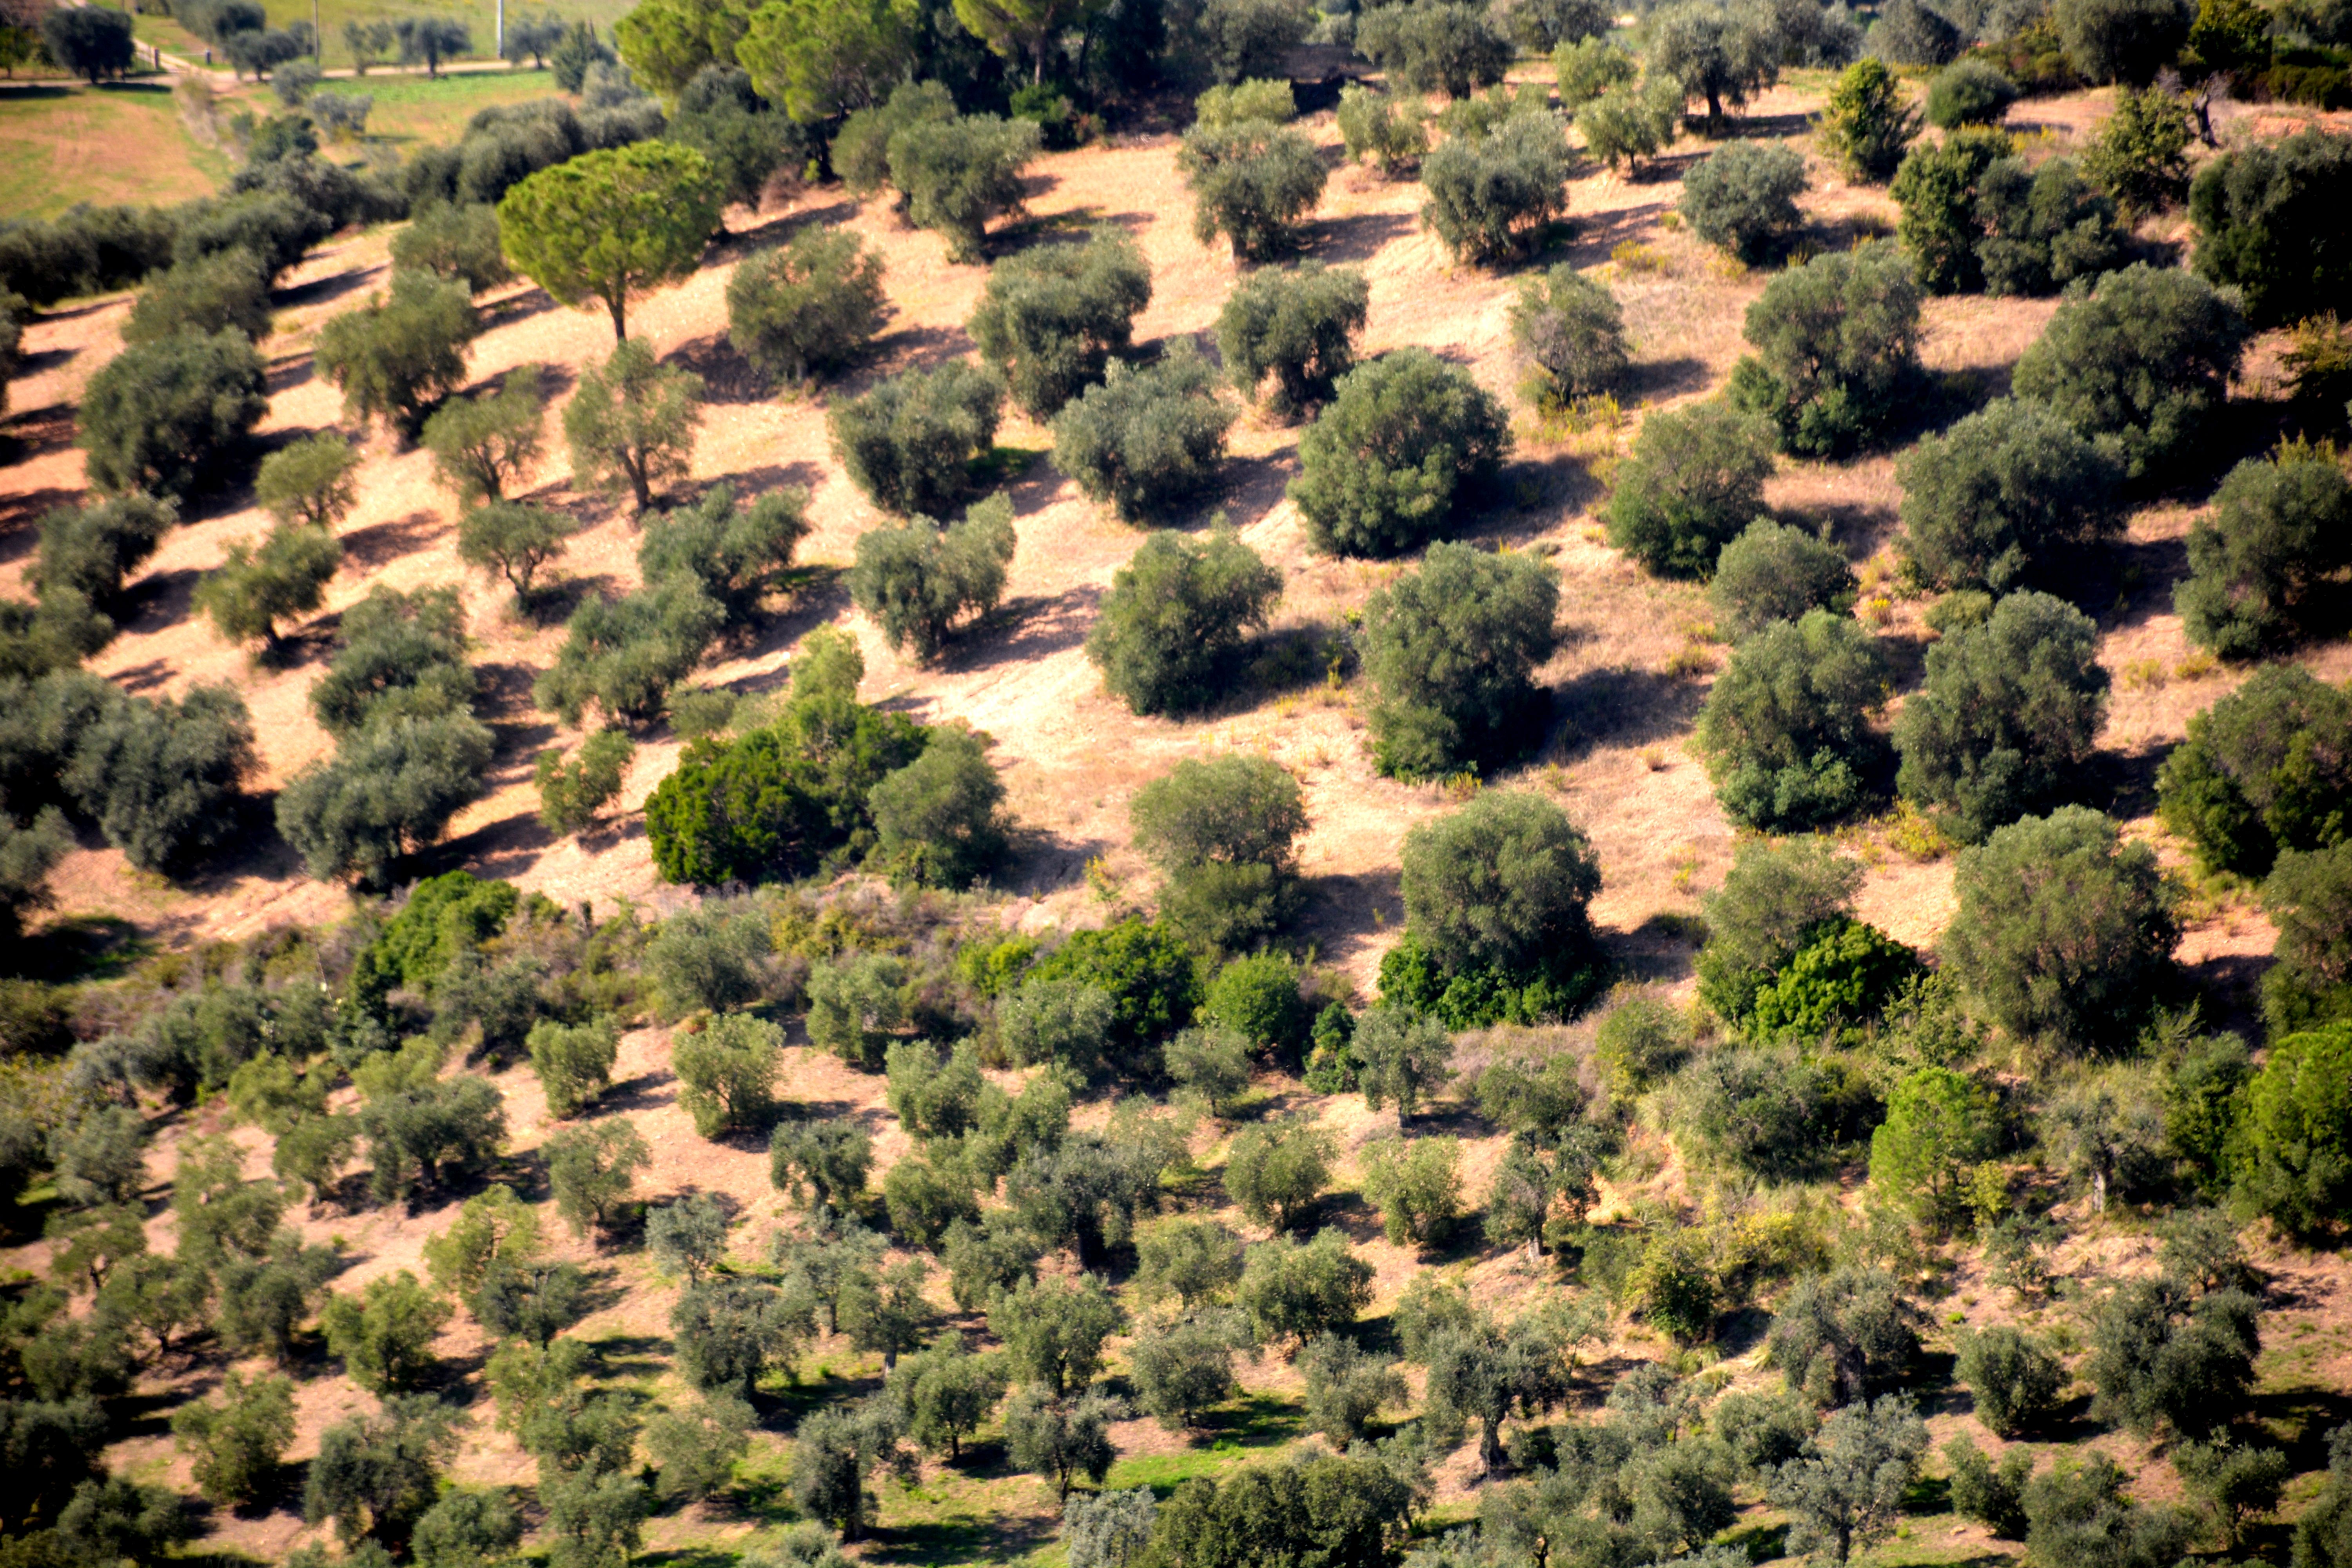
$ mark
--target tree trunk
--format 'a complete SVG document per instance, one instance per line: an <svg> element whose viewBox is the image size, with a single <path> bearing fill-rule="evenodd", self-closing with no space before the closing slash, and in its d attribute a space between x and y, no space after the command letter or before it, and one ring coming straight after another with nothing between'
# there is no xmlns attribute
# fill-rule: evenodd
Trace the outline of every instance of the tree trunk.
<svg viewBox="0 0 2352 1568"><path fill-rule="evenodd" d="M1706 94L1707 101L1710 128L1718 125L1723 118L1719 92L1715 87L1708 87Z"/></svg>
<svg viewBox="0 0 2352 1568"><path fill-rule="evenodd" d="M607 297L606 301L615 334L616 342L626 341L625 318L625 293L617 293Z"/></svg>
<svg viewBox="0 0 2352 1568"><path fill-rule="evenodd" d="M1503 1467L1504 1454L1499 1439L1499 1421L1481 1417L1481 1436L1480 1448L1482 1464L1486 1476L1492 1477L1499 1474Z"/></svg>

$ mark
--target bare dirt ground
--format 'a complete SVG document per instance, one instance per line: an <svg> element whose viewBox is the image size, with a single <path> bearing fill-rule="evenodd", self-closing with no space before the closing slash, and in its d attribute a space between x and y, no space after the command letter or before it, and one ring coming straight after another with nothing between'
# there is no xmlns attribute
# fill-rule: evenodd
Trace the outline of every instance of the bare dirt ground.
<svg viewBox="0 0 2352 1568"><path fill-rule="evenodd" d="M1307 678L1292 689L1241 689L1217 712L1182 723L1135 717L1103 691L1081 648L1097 604L1140 536L1082 499L1045 460L1047 434L1013 416L999 440L1038 455L1010 481L1021 537L1004 606L930 669L893 656L826 573L698 679L752 694L774 688L798 639L829 623L856 637L868 660L864 695L929 721L963 719L991 735L1024 834L1003 917L1031 929L1102 918L1083 867L1097 856L1126 898L1147 896L1150 876L1127 846L1126 802L1180 757L1263 750L1299 773L1313 818L1301 857L1317 892L1308 933L1365 994L1402 914L1395 877L1404 831L1449 804L1444 791L1379 779L1364 750L1360 688ZM1488 782L1549 792L1595 839L1606 879L1595 913L1632 976L1683 990L1691 950L1680 921L1727 866L1736 841L1686 742L1709 679L1685 655L1720 661L1701 589L1647 579L1598 536L1609 471L1644 410L1711 395L1739 353L1739 319L1766 279L1708 251L1671 220L1680 176L1707 144L1688 139L1636 179L1586 170L1571 187L1572 236L1548 258L1601 269L1622 300L1639 364L1622 426L1551 440L1525 426L1500 510L1474 531L1510 549L1546 549L1563 574L1564 647L1544 675L1558 694L1551 728L1528 763ZM492 795L463 815L419 872L462 865L562 900L675 906L690 895L658 884L633 814L576 840L551 838L536 823L532 757L572 738L530 707L529 684L561 643L560 616L534 622L455 557L454 509L424 456L375 433L329 600L279 666L259 667L190 612L193 584L267 519L236 500L191 515L142 572L136 618L94 666L131 690L160 695L229 680L252 706L268 791L330 750L305 703L341 611L375 585L461 584L500 739ZM858 531L881 521L827 452L824 405L897 371L961 354L985 271L948 262L940 238L822 189L781 210L745 215L697 277L635 307L632 332L710 382L693 480L810 490L809 563L845 564ZM812 221L855 229L885 256L894 317L871 367L808 402L773 398L725 344L724 287L740 257ZM1413 342L1456 360L1518 409L1506 316L1517 280L1454 266L1416 219L1420 189L1339 166L1314 220L1309 255L1364 268L1372 289L1367 353ZM2104 659L2119 676L2104 743L2124 816L2152 837L2153 760L2237 675L2196 674L2168 599L2195 506L2168 501L2136 516L2102 622ZM1209 334L1236 268L1191 237L1191 207L1166 138L1118 142L1040 160L1025 222L999 248L1099 223L1132 233L1155 270L1139 344ZM71 411L87 377L118 348L123 299L58 310L28 330L0 475L0 591L19 591L41 511L81 493ZM63 915L123 915L166 946L336 917L348 902L260 835L248 853L187 888L136 874L94 838L58 874ZM1397 566L1316 557L1285 494L1298 431L1250 414L1237 427L1223 487L1181 525L1223 511L1286 577L1278 633L1328 637ZM739 1207L738 1255L759 1257L782 1213L759 1150L700 1141L675 1105L665 1030L626 1038L613 1112L636 1120L656 1151L642 1193L720 1192ZM343 237L304 264L279 296L266 437L281 440L339 424L339 398L308 358L319 322L384 285L385 236ZM1888 457L1835 467L1784 463L1768 499L1786 514L1827 520L1876 595L1889 595L1899 491ZM550 366L560 389L611 347L608 325L520 284L491 299L470 363L478 385L527 363ZM2334 1258L2275 1260L2287 1295L2272 1320L2281 1384L2347 1385L2345 1281ZM1932 370L1996 389L2051 313L2050 300L1930 300L1924 353ZM1932 942L1951 910L1950 858L1910 859L1874 825L1845 836L1868 866L1862 913L1908 942ZM533 494L581 521L562 565L575 596L634 585L635 530L626 509L570 489L553 421ZM296 1214L312 1240L342 1239L352 1263L339 1290L420 1260L451 1210ZM1497 1300L1533 1291L1543 1278L1515 1256L1473 1263L1419 1258L1383 1240L1369 1208L1343 1191L1326 1208L1375 1263L1381 1305L1422 1266L1445 1266ZM672 1290L642 1258L565 1242L613 1268L613 1301L583 1331L642 1351L665 1336ZM2226 900L2198 911L2183 956L2241 998L2273 940L2257 910ZM795 1048L786 1095L869 1123L886 1164L906 1147L874 1079ZM1850 187L1815 157L1807 242L1825 249L1892 226L1884 189ZM2150 1245L2118 1219L2060 1260L2079 1283L2145 1267ZM1269 1080L1271 1101L1319 1117L1351 1152L1394 1118ZM460 1478L520 1481L530 1468L478 1397ZM2107 108L2098 92L2020 106L2051 149L2077 143ZM277 1561L305 1532L286 1510L218 1522L215 1543ZM1796 132L1823 84L1801 74L1752 107L1748 130ZM886 1516L949 1521L973 1504L969 1488L932 1468L919 1500L886 1499ZM693 1510L653 1521L649 1548L738 1536L754 1521ZM1927 639L1916 603L1869 605L1912 685ZM1008 1551L1052 1512L1028 1480L988 1492ZM305 1384L298 1459L357 1396L339 1379ZM536 1081L503 1074L520 1169L544 1131ZM187 1479L159 1424L117 1455L132 1474ZM641 747L624 797L633 809L671 767L678 743L659 730ZM1478 1122L1441 1109L1476 1189L1499 1147ZM869 1379L877 1371L835 1341L811 1350L803 1374ZM1974 1322L2015 1310L2004 1293L1964 1278L1951 1310ZM1119 1429L1135 1462L1190 1447L1144 1422ZM439 1346L459 1370L478 1366L485 1346L462 1318ZM197 1111L158 1142L159 1183L181 1138L216 1113ZM2352 676L2352 646L2307 656L2325 679ZM1471 1477L1463 1460L1447 1467L1441 1505L1465 1506ZM1276 1361L1250 1372L1251 1389L1288 1390L1296 1374ZM1664 1352L1638 1336L1590 1352L1601 1360ZM1725 1345L1728 1375L1752 1372L1758 1343ZM1194 1150L1213 1172L1225 1130L1202 1127ZM2002 1552L1960 1528L1937 1552ZM1328 115L1307 122L1338 162ZM1966 1409L1937 1411L1938 1437ZM37 1247L0 1260L37 1266Z"/></svg>

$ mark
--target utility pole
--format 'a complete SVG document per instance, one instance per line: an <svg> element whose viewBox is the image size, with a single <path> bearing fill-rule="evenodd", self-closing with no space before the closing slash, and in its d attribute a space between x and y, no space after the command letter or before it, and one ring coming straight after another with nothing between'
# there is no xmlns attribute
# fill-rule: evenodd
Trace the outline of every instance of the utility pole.
<svg viewBox="0 0 2352 1568"><path fill-rule="evenodd" d="M314 62L323 65L323 38L320 29L320 0L312 0L313 18Z"/></svg>
<svg viewBox="0 0 2352 1568"><path fill-rule="evenodd" d="M504 59L504 11L505 0L497 0L496 17L496 51L499 58ZM318 1L314 0L314 6Z"/></svg>

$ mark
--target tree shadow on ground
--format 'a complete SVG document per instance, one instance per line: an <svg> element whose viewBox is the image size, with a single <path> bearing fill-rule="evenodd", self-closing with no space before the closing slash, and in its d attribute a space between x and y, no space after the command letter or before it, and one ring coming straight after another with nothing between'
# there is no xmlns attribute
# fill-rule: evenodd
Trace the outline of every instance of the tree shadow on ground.
<svg viewBox="0 0 2352 1568"><path fill-rule="evenodd" d="M1556 754L1564 763L1582 756L1602 743L1646 744L1678 737L1691 729L1705 696L1694 684L1656 672L1619 665L1587 670L1570 678L1555 691L1553 711L1560 725Z"/></svg>
<svg viewBox="0 0 2352 1568"><path fill-rule="evenodd" d="M341 536L345 567L372 572L401 557L421 549L448 526L442 518L429 511L415 510L400 517L351 531Z"/></svg>
<svg viewBox="0 0 2352 1568"><path fill-rule="evenodd" d="M770 378L739 352L723 331L689 340L664 357L664 363L686 369L700 377L705 384L705 401L715 405L741 405L771 401L779 391Z"/></svg>
<svg viewBox="0 0 2352 1568"><path fill-rule="evenodd" d="M1389 243L1412 232L1417 221L1412 215L1373 212L1336 218L1317 220L1307 226L1306 241L1302 248L1306 256L1331 266L1367 262Z"/></svg>

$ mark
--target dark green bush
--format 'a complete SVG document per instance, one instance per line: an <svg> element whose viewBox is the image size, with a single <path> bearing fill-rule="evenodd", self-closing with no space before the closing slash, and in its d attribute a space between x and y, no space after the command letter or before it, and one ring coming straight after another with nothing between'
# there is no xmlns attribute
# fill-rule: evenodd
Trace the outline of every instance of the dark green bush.
<svg viewBox="0 0 2352 1568"><path fill-rule="evenodd" d="M78 441L87 454L86 468L92 485L111 495L142 489L183 500L210 488L238 481L250 473L249 433L268 411L266 369L247 337L232 327L209 337L184 333L123 351L91 375L79 405Z"/></svg>
<svg viewBox="0 0 2352 1568"><path fill-rule="evenodd" d="M1133 1071L1143 1066L1131 1059L1131 1052L1191 1022L1202 989L1196 959L1183 939L1166 923L1131 917L1113 926L1079 931L1031 969L1032 984L1072 980L1106 993L1112 1004L1108 1051Z"/></svg>
<svg viewBox="0 0 2352 1568"><path fill-rule="evenodd" d="M1501 79L1513 57L1510 43L1495 30L1485 11L1474 5L1440 0L1412 0L1409 3L1376 7L1359 18L1355 47L1386 72L1392 85L1418 94L1442 90L1456 100Z"/></svg>
<svg viewBox="0 0 2352 1568"><path fill-rule="evenodd" d="M2263 977L2264 1014L2273 1037L2352 1017L2352 844L2339 842L2318 851L2284 850L2260 890L2263 909L2278 931L2273 967Z"/></svg>
<svg viewBox="0 0 2352 1568"><path fill-rule="evenodd" d="M1232 532L1223 528L1199 542L1172 531L1154 531L1116 574L1087 646L1087 658L1102 671L1106 686L1139 714L1188 712L1208 705L1228 691L1248 632L1263 626L1281 587L1281 575Z"/></svg>
<svg viewBox="0 0 2352 1568"><path fill-rule="evenodd" d="M969 507L962 521L942 528L919 517L903 527L871 530L860 535L847 584L854 603L877 622L893 649L908 649L922 663L938 658L961 618L984 616L1002 597L1007 570L1017 542L1010 500L1001 493Z"/></svg>
<svg viewBox="0 0 2352 1568"><path fill-rule="evenodd" d="M1300 439L1300 477L1288 487L1317 549L1332 553L1391 556L1443 533L1454 521L1456 509L1492 483L1511 444L1507 421L1498 402L1464 372L1423 349L1408 347L1360 366L1341 380L1335 397Z"/></svg>
<svg viewBox="0 0 2352 1568"><path fill-rule="evenodd" d="M1998 1326L1973 1333L1961 1342L1957 1369L1958 1378L1970 1388L1979 1415L1995 1433L2009 1436L2040 1426L2056 1415L2067 1377L2063 1365L2043 1344L2011 1327Z"/></svg>
<svg viewBox="0 0 2352 1568"><path fill-rule="evenodd" d="M1810 837L1776 842L1760 838L1741 843L1721 888L1703 902L1709 938L1696 963L1701 1001L1725 1019L1740 1024L1752 1015L1758 996L1824 923L1848 919L1862 879L1861 866L1838 855L1830 840Z"/></svg>
<svg viewBox="0 0 2352 1568"><path fill-rule="evenodd" d="M1843 918L1823 922L1770 981L1756 993L1748 1027L1759 1037L1782 1037L1804 1045L1840 1037L1878 1019L1906 983L1922 973L1922 965L1914 951L1865 922Z"/></svg>
<svg viewBox="0 0 2352 1568"><path fill-rule="evenodd" d="M2306 446L2282 447L2267 459L2249 458L2231 470L2213 496L2213 512L2193 524L2187 542L2190 576L2174 591L2189 640L2228 658L2250 658L2290 646L2304 637L2319 635L2340 620L2341 574L2352 564L2352 488L2328 450Z"/></svg>
<svg viewBox="0 0 2352 1568"><path fill-rule="evenodd" d="M1838 163L1849 179L1881 183L1890 178L1902 162L1905 150L1918 132L1919 114L1905 105L1898 80L1883 61L1869 58L1848 66L1832 89L1822 118L1819 136L1823 152Z"/></svg>
<svg viewBox="0 0 2352 1568"><path fill-rule="evenodd" d="M1280 124L1253 119L1228 125L1197 124L1184 135L1177 163L1195 198L1193 234L1204 247L1223 233L1236 259L1265 259L1294 247L1297 223L1312 211L1323 191L1327 174L1318 149L1303 133Z"/></svg>
<svg viewBox="0 0 2352 1568"><path fill-rule="evenodd" d="M1557 647L1558 572L1547 563L1527 554L1498 555L1454 542L1432 545L1420 567L1377 591L1365 608L1364 660L1378 695L1370 715L1376 760L1383 772L1404 778L1429 778L1507 757L1541 732L1542 695L1532 677Z"/></svg>
<svg viewBox="0 0 2352 1568"><path fill-rule="evenodd" d="M2179 0L2056 0L2052 15L2068 59L2075 70L2093 82L2120 82L2143 87L2175 58L2187 37L2194 12Z"/></svg>
<svg viewBox="0 0 2352 1568"><path fill-rule="evenodd" d="M2004 823L2053 807L2078 785L2103 721L2110 677L2097 660L2098 629L2089 618L2063 600L2028 591L2000 599L1988 622L1950 636L1928 649L1925 686L1907 700L1896 720L1894 740L1902 761L1896 784L1903 796L1935 813L1945 829L1964 842L1978 842Z"/></svg>
<svg viewBox="0 0 2352 1568"><path fill-rule="evenodd" d="M1336 382L1354 367L1353 339L1362 331L1367 318L1369 289L1362 272L1352 268L1328 268L1313 261L1293 270L1261 268L1247 274L1235 287L1220 312L1217 326L1219 353L1234 386L1246 399L1255 399L1259 385L1271 374L1276 384L1266 402L1272 412L1287 418L1330 399Z"/></svg>
<svg viewBox="0 0 2352 1568"><path fill-rule="evenodd" d="M2224 151L2200 169L2189 197L2196 240L2192 263L2199 274L2217 285L2234 285L2242 290L2249 317L2264 327L2352 308L2352 260L2337 243L2345 201L2352 190L2352 139L2311 129L2280 141L2259 141Z"/></svg>
<svg viewBox="0 0 2352 1568"><path fill-rule="evenodd" d="M494 742L488 729L466 711L431 717L389 716L344 740L332 761L299 773L279 794L276 808L278 831L301 857L313 878L329 881L355 871L370 888L383 885L395 860L437 838L452 816L484 794Z"/></svg>
<svg viewBox="0 0 2352 1568"><path fill-rule="evenodd" d="M947 87L939 81L912 81L897 84L886 100L850 112L835 133L830 150L830 163L854 195L871 196L891 182L888 144L898 131L915 123L951 121L956 115L955 100Z"/></svg>
<svg viewBox="0 0 2352 1568"><path fill-rule="evenodd" d="M1965 126L1997 126L2020 94L2016 84L1993 66L1973 58L1960 59L1940 70L1930 83L1924 108L1927 122L1944 130L1956 130Z"/></svg>
<svg viewBox="0 0 2352 1568"><path fill-rule="evenodd" d="M1680 205L1681 214L1702 240L1726 248L1745 262L1756 263L1775 253L1803 222L1794 199L1807 188L1802 156L1781 143L1741 142L1728 143L1706 158L1685 177Z"/></svg>
<svg viewBox="0 0 2352 1568"><path fill-rule="evenodd" d="M1931 588L2009 592L2032 581L2058 582L2082 549L2119 530L2121 464L2041 404L2001 398L1920 443L1897 462L1905 531L1898 543L1912 570Z"/></svg>
<svg viewBox="0 0 2352 1568"><path fill-rule="evenodd" d="M2117 221L2115 205L2069 160L2055 157L2031 168L2022 158L2011 156L1995 160L1979 176L1975 196L1976 257L1987 292L1997 295L2048 295L2080 279L2090 279L2122 265L2126 253L2127 232Z"/></svg>
<svg viewBox="0 0 2352 1568"><path fill-rule="evenodd" d="M751 74L741 68L715 62L698 72L678 95L663 136L702 153L717 172L726 199L757 209L770 178L782 169L796 174L808 159L810 140L803 127L756 91Z"/></svg>
<svg viewBox="0 0 2352 1568"><path fill-rule="evenodd" d="M2197 860L2206 868L2256 879L2267 874L2281 850L2318 851L2352 838L2352 816L2344 804L2352 797L2352 698L2344 689L2318 681L2297 665L2263 665L2242 687L2189 719L2186 740L2168 755L2158 777L2158 813L2169 829L2188 841Z"/></svg>
<svg viewBox="0 0 2352 1568"><path fill-rule="evenodd" d="M2193 139L2187 98L2158 86L2140 90L2119 89L2114 111L2103 121L2082 160L2084 172L2123 212L2137 217L2178 205L2189 190L2189 171L2186 153Z"/></svg>
<svg viewBox="0 0 2352 1568"><path fill-rule="evenodd" d="M1699 721L1697 739L1726 814L1742 826L1775 832L1801 831L1850 815L1868 797L1885 744L1869 722L1885 687L1885 663L1869 634L1849 616L1814 609L1797 622L1776 622L1739 644L1711 690Z"/></svg>
<svg viewBox="0 0 2352 1568"><path fill-rule="evenodd" d="M1540 796L1519 791L1483 791L1458 810L1417 825L1406 834L1401 883L1408 929L1430 961L1450 976L1486 968L1521 976L1559 972L1565 964L1588 959L1593 942L1588 906L1601 886L1598 861L1587 838L1554 804Z"/></svg>
<svg viewBox="0 0 2352 1568"><path fill-rule="evenodd" d="M1683 409L1662 410L1644 417L1630 455L1620 468L1609 506L1610 540L1659 576L1710 577L1722 547L1738 535L1762 510L1762 482L1772 470L1772 426L1723 401L1711 401Z"/></svg>
<svg viewBox="0 0 2352 1568"><path fill-rule="evenodd" d="M2011 138L1999 131L1963 128L1933 143L1922 142L1910 149L1895 174L1889 191L1899 206L1896 237L1916 260L1921 283L1934 293L1969 292L1983 286L1983 273L1977 249L1984 233L1977 210L1978 191L1986 171L2012 152Z"/></svg>
<svg viewBox="0 0 2352 1568"><path fill-rule="evenodd" d="M1920 0L1889 0L1865 35L1867 47L1873 55L1900 66L1943 66L1955 57L1962 42L1958 30L1952 22Z"/></svg>
<svg viewBox="0 0 2352 1568"><path fill-rule="evenodd" d="M152 554L163 537L179 520L173 501L137 491L80 507L57 509L40 517L38 553L28 574L29 584L44 604L71 596L103 613L122 608L126 576Z"/></svg>
<svg viewBox="0 0 2352 1568"><path fill-rule="evenodd" d="M1295 911L1298 897L1295 841L1308 826L1299 785L1281 766L1261 757L1233 753L1212 761L1181 761L1172 772L1139 788L1130 807L1136 847L1162 872L1161 918L1190 938L1213 950L1243 951L1279 931Z"/></svg>
<svg viewBox="0 0 2352 1568"><path fill-rule="evenodd" d="M1004 374L1013 402L1034 419L1048 420L1088 384L1101 379L1110 356L1128 352L1134 319L1151 300L1150 269L1132 240L1118 230L1098 230L1084 246L1045 246L1024 250L992 266L982 299L968 325L982 356Z"/></svg>
<svg viewBox="0 0 2352 1568"><path fill-rule="evenodd" d="M2064 805L2045 817L2028 817L1994 831L1982 846L1961 851L1955 878L1958 908L1939 943L1943 964L1962 985L1973 1011L2017 1038L2074 1051L2125 1049L2173 984L2179 930L2155 853L2144 841L2124 841L2111 818L2084 807Z"/></svg>
<svg viewBox="0 0 2352 1568"><path fill-rule="evenodd" d="M2241 362L2250 329L2233 300L2186 271L2138 264L2104 276L2087 291L2078 283L2016 366L2012 384L2017 397L2042 403L2088 439L2113 443L2133 478L2159 476L2192 459L2227 394L2228 384Z"/></svg>
<svg viewBox="0 0 2352 1568"><path fill-rule="evenodd" d="M796 387L854 364L864 355L880 329L888 308L882 286L883 263L851 232L812 225L799 228L784 245L740 264L730 279L727 292L730 342L748 360L773 380Z"/></svg>
<svg viewBox="0 0 2352 1568"><path fill-rule="evenodd" d="M900 515L942 516L972 490L971 462L992 448L1006 389L1003 379L988 369L953 359L931 373L909 372L878 384L859 398L834 404L827 416L834 451L852 479L877 506Z"/></svg>
<svg viewBox="0 0 2352 1568"><path fill-rule="evenodd" d="M244 780L258 768L252 721L241 697L224 684L192 687L184 699L118 702L82 732L62 782L86 813L134 867L156 872L183 872L238 833L237 803Z"/></svg>
<svg viewBox="0 0 2352 1568"><path fill-rule="evenodd" d="M1490 265L1522 257L1538 247L1549 221L1567 208L1566 181L1570 157L1561 124L1547 110L1509 114L1489 135L1451 135L1423 160L1421 179L1429 195L1422 216L1460 262Z"/></svg>
<svg viewBox="0 0 2352 1568"><path fill-rule="evenodd" d="M1816 608L1843 616L1857 598L1856 579L1838 547L1803 530L1759 518L1721 551L1708 595L1720 630L1738 641L1778 621L1796 622Z"/></svg>
<svg viewBox="0 0 2352 1568"><path fill-rule="evenodd" d="M1545 378L1539 401L1556 408L1573 399L1606 391L1622 380L1631 361L1618 303L1606 286L1563 264L1524 284L1510 311L1513 340Z"/></svg>
<svg viewBox="0 0 2352 1568"><path fill-rule="evenodd" d="M1744 336L1758 352L1738 363L1730 384L1733 402L1774 422L1783 449L1806 457L1837 458L1884 437L1918 376L1919 294L1908 259L1892 244L1872 243L1853 250L1821 256L1776 275L1745 315Z"/></svg>
<svg viewBox="0 0 2352 1568"><path fill-rule="evenodd" d="M1108 365L1105 379L1064 405L1054 420L1054 465L1093 500L1110 503L1124 521L1133 521L1179 504L1212 484L1224 455L1225 437L1237 412L1215 398L1216 373L1181 339L1160 362L1138 370L1119 362Z"/></svg>
<svg viewBox="0 0 2352 1568"><path fill-rule="evenodd" d="M1205 0L1192 26L1192 44L1199 48L1202 63L1215 81L1226 84L1279 77L1286 52L1303 39L1309 23L1309 13L1292 0Z"/></svg>
<svg viewBox="0 0 2352 1568"><path fill-rule="evenodd" d="M140 293L121 330L124 342L134 347L184 332L206 337L232 328L257 341L268 335L270 326L268 283L253 254L237 248L175 266L154 277Z"/></svg>

